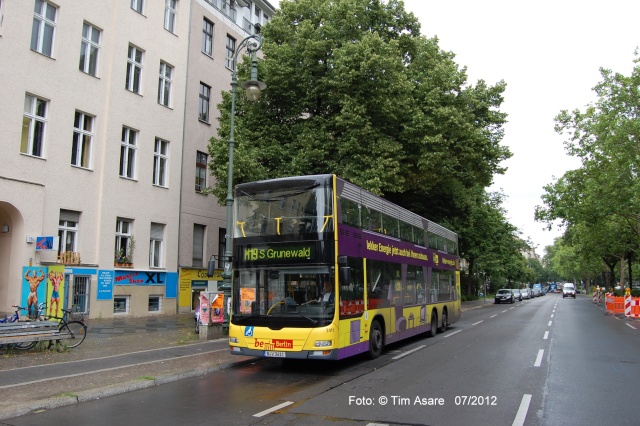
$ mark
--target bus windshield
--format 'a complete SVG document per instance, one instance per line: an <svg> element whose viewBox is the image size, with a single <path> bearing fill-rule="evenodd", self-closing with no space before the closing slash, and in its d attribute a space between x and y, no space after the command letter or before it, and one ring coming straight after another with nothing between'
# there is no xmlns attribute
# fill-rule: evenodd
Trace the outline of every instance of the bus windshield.
<svg viewBox="0 0 640 426"><path fill-rule="evenodd" d="M332 201L330 188L326 187L315 181L305 180L288 182L284 185L239 185L236 190L235 207L235 216L236 220L235 237L270 236L285 235L292 239L307 234L333 231L333 224L331 220L332 208Z"/></svg>
<svg viewBox="0 0 640 426"><path fill-rule="evenodd" d="M335 290L326 267L308 268L284 268L280 269L266 268L249 268L240 270L236 276L236 280L239 291L239 303L234 314L234 322L238 324L248 321L247 325L252 324L274 325L284 321L290 326L312 327L329 323L333 319L335 310Z"/></svg>

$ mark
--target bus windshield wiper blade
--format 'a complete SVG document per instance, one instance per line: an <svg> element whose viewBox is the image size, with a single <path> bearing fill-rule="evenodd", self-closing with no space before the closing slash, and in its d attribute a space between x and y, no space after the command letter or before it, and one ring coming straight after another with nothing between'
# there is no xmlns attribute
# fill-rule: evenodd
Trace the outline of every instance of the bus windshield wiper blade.
<svg viewBox="0 0 640 426"><path fill-rule="evenodd" d="M297 311L295 311L298 315L308 320L314 325L316 325L318 322L318 320L315 320Z"/></svg>

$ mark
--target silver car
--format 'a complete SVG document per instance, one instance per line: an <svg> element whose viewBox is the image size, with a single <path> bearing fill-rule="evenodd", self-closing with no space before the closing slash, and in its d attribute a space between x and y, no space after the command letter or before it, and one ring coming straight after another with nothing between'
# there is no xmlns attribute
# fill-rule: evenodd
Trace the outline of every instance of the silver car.
<svg viewBox="0 0 640 426"><path fill-rule="evenodd" d="M524 288L519 290L523 299L531 299L532 295L531 290L528 288Z"/></svg>
<svg viewBox="0 0 640 426"><path fill-rule="evenodd" d="M515 300L518 301L522 301L523 299L523 297L520 289L511 289L511 290L514 295Z"/></svg>

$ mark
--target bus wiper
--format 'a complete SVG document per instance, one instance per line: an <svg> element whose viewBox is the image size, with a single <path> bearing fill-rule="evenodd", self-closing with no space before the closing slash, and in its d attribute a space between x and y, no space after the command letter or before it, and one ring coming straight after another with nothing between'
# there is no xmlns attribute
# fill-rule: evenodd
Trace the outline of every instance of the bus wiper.
<svg viewBox="0 0 640 426"><path fill-rule="evenodd" d="M297 311L294 312L298 314L298 315L308 320L314 325L316 325L318 322L318 320L315 320Z"/></svg>
<svg viewBox="0 0 640 426"><path fill-rule="evenodd" d="M260 315L260 313L253 313L253 314L246 316L244 316L238 319L236 319L236 322L240 324L241 323L243 323L252 318L259 317Z"/></svg>

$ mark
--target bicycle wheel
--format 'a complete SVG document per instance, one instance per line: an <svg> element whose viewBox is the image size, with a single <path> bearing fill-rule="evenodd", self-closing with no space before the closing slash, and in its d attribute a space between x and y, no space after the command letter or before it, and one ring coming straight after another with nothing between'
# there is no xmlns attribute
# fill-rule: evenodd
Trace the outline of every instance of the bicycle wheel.
<svg viewBox="0 0 640 426"><path fill-rule="evenodd" d="M12 345L12 348L19 350L28 350L34 347L37 343L36 341L33 341L29 342L24 342L16 343Z"/></svg>
<svg viewBox="0 0 640 426"><path fill-rule="evenodd" d="M60 330L61 333L68 333L72 336L69 340L66 346L72 348L79 346L84 340L86 338L87 326L83 323L79 321L70 321L61 325Z"/></svg>

